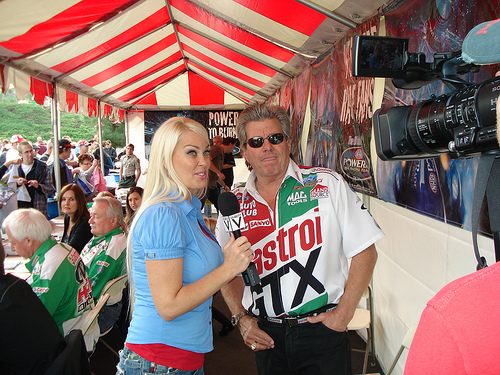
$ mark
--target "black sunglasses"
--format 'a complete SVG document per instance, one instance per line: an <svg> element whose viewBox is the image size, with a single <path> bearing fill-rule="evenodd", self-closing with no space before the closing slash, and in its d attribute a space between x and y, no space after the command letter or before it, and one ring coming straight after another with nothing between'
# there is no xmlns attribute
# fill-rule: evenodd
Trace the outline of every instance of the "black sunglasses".
<svg viewBox="0 0 500 375"><path fill-rule="evenodd" d="M286 136L282 133L274 133L276 134L272 134L267 137L255 137L248 139L245 143L249 145L250 147L255 148L259 148L263 146L265 139L268 139L271 144L276 145L282 143Z"/></svg>

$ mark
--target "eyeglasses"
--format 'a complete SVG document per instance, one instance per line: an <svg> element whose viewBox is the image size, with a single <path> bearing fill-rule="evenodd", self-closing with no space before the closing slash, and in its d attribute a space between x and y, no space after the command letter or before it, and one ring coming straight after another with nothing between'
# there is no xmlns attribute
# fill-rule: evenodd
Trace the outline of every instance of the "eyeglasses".
<svg viewBox="0 0 500 375"><path fill-rule="evenodd" d="M255 148L259 148L263 146L265 139L269 140L270 144L276 145L282 143L286 136L282 133L274 133L276 134L272 134L267 137L255 137L248 139L245 143L249 145L250 147Z"/></svg>

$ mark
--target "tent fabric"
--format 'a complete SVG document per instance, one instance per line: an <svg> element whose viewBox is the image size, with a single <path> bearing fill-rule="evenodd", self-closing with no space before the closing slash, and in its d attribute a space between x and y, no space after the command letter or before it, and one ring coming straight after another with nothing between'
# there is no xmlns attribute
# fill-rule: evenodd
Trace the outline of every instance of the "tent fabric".
<svg viewBox="0 0 500 375"><path fill-rule="evenodd" d="M43 102L45 95L51 95L53 84L57 85L60 108L81 113L96 113L97 103L101 103L103 116L119 116L120 111L131 110L178 109L237 106L242 107L247 103L264 101L328 50L351 29L373 15L384 4L379 0L314 0L276 0L270 1L234 0L49 0L41 2L32 0L2 0L0 5L0 83L4 91L12 84L23 92L27 89L33 93L37 102ZM26 75L33 77L26 86Z"/></svg>

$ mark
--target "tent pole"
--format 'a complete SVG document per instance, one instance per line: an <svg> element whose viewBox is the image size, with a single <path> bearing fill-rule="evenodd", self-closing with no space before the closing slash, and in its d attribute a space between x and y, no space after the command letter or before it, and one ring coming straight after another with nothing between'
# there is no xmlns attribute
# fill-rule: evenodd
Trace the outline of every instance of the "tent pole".
<svg viewBox="0 0 500 375"><path fill-rule="evenodd" d="M125 144L128 145L130 143L129 140L129 136L128 131L129 133L128 120L128 111L125 111L124 116L124 120L125 134L126 140Z"/></svg>
<svg viewBox="0 0 500 375"><path fill-rule="evenodd" d="M56 185L56 195L55 197L58 201L61 188L60 162L59 159L59 148L58 144L60 131L59 128L59 115L57 99L57 87L56 83L52 82L51 110L52 133L53 135L53 172L55 177ZM59 205L57 205L58 215L60 214L59 209Z"/></svg>
<svg viewBox="0 0 500 375"><path fill-rule="evenodd" d="M101 103L102 102L98 101L98 141L100 160L100 166L103 176L104 174L104 153L102 145L102 132L101 111Z"/></svg>

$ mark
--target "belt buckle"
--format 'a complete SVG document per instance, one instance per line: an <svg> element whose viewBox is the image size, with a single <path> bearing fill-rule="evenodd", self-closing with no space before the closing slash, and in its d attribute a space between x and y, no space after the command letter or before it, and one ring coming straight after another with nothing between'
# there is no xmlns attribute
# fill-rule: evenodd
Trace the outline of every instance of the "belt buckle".
<svg viewBox="0 0 500 375"><path fill-rule="evenodd" d="M288 316L286 317L285 317L283 321L284 321L285 325L289 326L290 327L294 327L298 326L299 323L298 322L297 317L292 316Z"/></svg>

